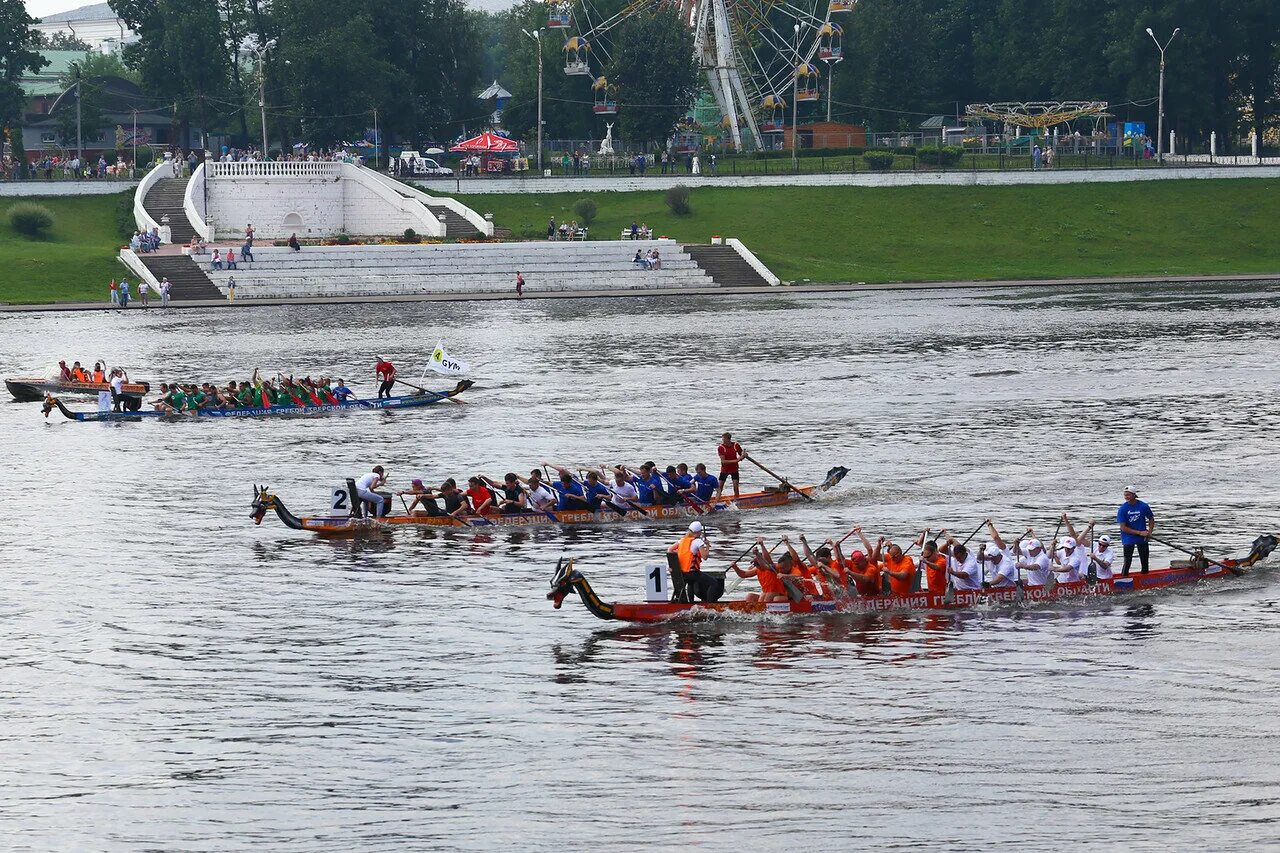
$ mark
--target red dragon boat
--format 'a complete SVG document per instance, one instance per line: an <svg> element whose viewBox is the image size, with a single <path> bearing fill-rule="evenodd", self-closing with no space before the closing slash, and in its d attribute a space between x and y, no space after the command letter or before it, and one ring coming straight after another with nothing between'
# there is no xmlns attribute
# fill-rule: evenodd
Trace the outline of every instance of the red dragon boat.
<svg viewBox="0 0 1280 853"><path fill-rule="evenodd" d="M367 518L340 515L299 517L290 512L279 497L264 487L255 487L250 517L258 525L269 511L274 511L286 527L330 537L348 536L400 527L517 527L533 525L588 525L630 522L674 522L704 515L709 516L784 505L794 502L811 499L836 487L848 473L848 468L838 466L830 469L821 484L743 493L736 498L719 498L694 507L693 503L670 506L648 505L621 515L610 511L564 510L464 517L430 516L423 512L407 515ZM353 480L347 479L348 506L361 506Z"/></svg>
<svg viewBox="0 0 1280 853"><path fill-rule="evenodd" d="M1238 576L1270 555L1280 542L1274 535L1257 536L1248 555L1238 560L1210 561L1199 552L1189 560L1173 561L1169 567L1136 574L1119 575L1107 580L1086 580L1041 587L1023 585L1006 589L914 593L910 595L855 595L850 598L765 603L742 600L715 602L603 602L584 575L573 567L573 560L558 562L547 597L558 610L569 593L576 592L589 612L599 619L643 623L685 619L703 619L730 616L823 616L833 614L862 614L892 611L923 611L954 610L993 605L1032 605L1050 602L1103 598L1181 586Z"/></svg>

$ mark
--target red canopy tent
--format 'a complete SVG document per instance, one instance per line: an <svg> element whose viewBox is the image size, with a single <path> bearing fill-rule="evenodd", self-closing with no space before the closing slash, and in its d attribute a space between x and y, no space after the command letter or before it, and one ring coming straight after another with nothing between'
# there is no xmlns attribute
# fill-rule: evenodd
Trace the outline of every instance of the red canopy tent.
<svg viewBox="0 0 1280 853"><path fill-rule="evenodd" d="M464 141L449 149L454 152L481 153L511 153L518 150L518 146L515 141L487 131L479 135Z"/></svg>

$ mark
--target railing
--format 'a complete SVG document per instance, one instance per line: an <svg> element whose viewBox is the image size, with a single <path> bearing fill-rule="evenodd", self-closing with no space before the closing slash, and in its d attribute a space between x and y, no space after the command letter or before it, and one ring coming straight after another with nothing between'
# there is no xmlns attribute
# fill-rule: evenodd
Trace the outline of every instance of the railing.
<svg viewBox="0 0 1280 853"><path fill-rule="evenodd" d="M119 252L119 260L132 272L138 277L139 288L148 287L158 294L160 289L159 283L152 272L148 269L135 252L126 247Z"/></svg>
<svg viewBox="0 0 1280 853"><path fill-rule="evenodd" d="M153 229L157 229L161 226L145 210L144 201L147 194L161 179L174 177L170 161L160 161L144 177L135 190L133 209L133 213L136 225L141 230L149 232Z"/></svg>
<svg viewBox="0 0 1280 853"><path fill-rule="evenodd" d="M348 179L359 183L391 205L418 222L422 235L444 237L444 226L419 198L397 192L398 183L393 182L389 185L379 180L378 172L351 164L332 164L339 166L345 166L349 169L344 176Z"/></svg>
<svg viewBox="0 0 1280 853"><path fill-rule="evenodd" d="M487 236L493 236L494 227L492 222L485 219L482 215L453 198L438 196L431 196L412 185L399 181L376 170L360 167L363 175L370 176L397 193L407 193L425 205L444 207L463 217L481 233Z"/></svg>
<svg viewBox="0 0 1280 853"><path fill-rule="evenodd" d="M738 238L730 238L724 242L731 248L754 270L772 286L777 286L781 284L780 278L776 275L751 252Z"/></svg>
<svg viewBox="0 0 1280 853"><path fill-rule="evenodd" d="M205 220L205 173L206 163L201 163L194 172L187 184L184 195L183 209L186 216L195 233L207 241L214 241L214 222Z"/></svg>
<svg viewBox="0 0 1280 853"><path fill-rule="evenodd" d="M249 161L247 162L206 162L208 169L206 173L209 178L229 177L291 177L334 178L340 174L342 163L331 161L271 161L259 162Z"/></svg>

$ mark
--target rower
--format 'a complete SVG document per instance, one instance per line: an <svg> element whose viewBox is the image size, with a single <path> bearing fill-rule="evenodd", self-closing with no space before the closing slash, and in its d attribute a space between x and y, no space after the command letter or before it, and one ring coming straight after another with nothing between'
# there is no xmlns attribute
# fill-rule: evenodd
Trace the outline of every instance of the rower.
<svg viewBox="0 0 1280 853"><path fill-rule="evenodd" d="M837 543L830 539L821 544L816 551L811 550L806 538L802 533L800 540L810 564L815 570L823 588L827 598L847 597L849 593L848 588L849 578Z"/></svg>
<svg viewBox="0 0 1280 853"><path fill-rule="evenodd" d="M1033 587L1043 587L1048 583L1050 574L1051 562L1048 554L1040 541L1034 537L1034 531L1029 527L1024 535L1023 546L1024 556L1017 561L1018 570L1027 570L1027 585Z"/></svg>
<svg viewBox="0 0 1280 853"><path fill-rule="evenodd" d="M388 514L389 502L386 497L374 490L386 483L387 477L383 466L375 465L372 470L356 480L356 487L357 495L361 501L367 515L367 505L372 504L375 510L374 517L383 517Z"/></svg>
<svg viewBox="0 0 1280 853"><path fill-rule="evenodd" d="M1149 505L1138 498L1136 487L1128 485L1124 492L1125 501L1117 510L1117 521L1119 525L1124 556L1122 575L1127 576L1130 571L1133 554L1136 547L1141 563L1141 573L1146 574L1149 570L1149 538L1155 527L1155 517Z"/></svg>
<svg viewBox="0 0 1280 853"><path fill-rule="evenodd" d="M106 383L106 374L104 366L101 362L96 362L94 367L92 379L94 383L101 384Z"/></svg>
<svg viewBox="0 0 1280 853"><path fill-rule="evenodd" d="M616 468L614 473L615 481L609 488L613 503L625 510L640 510L639 503L639 492L635 485L627 478L622 470Z"/></svg>
<svg viewBox="0 0 1280 853"><path fill-rule="evenodd" d="M576 481L566 469L560 468L558 482L550 484L551 489L555 491L558 497L557 504L557 509L561 511L568 510L592 510L593 508L588 501L582 484Z"/></svg>
<svg viewBox="0 0 1280 853"><path fill-rule="evenodd" d="M427 509L427 502L429 498L430 491L426 488L422 479L414 479L411 482L411 489L400 493L401 496L412 495L414 499L407 505L407 511L409 515L413 515L417 507L421 505L426 513L431 514Z"/></svg>
<svg viewBox="0 0 1280 853"><path fill-rule="evenodd" d="M956 541L954 537L949 537L944 552L950 554L951 560L947 571L955 590L972 591L980 590L982 586L983 571L979 565L976 556L969 552L966 546Z"/></svg>
<svg viewBox="0 0 1280 853"><path fill-rule="evenodd" d="M657 503L664 505L675 505L681 502L677 480L678 475L675 466L668 465L664 473L657 474L657 485L655 492ZM656 467L652 470L656 472Z"/></svg>
<svg viewBox="0 0 1280 853"><path fill-rule="evenodd" d="M1005 543L1000 537L992 520L987 518L986 523L993 540L981 547L979 559L984 571L984 587L997 589L1015 587L1020 578L1019 571L1013 558L1009 555Z"/></svg>
<svg viewBox="0 0 1280 853"><path fill-rule="evenodd" d="M392 397L391 390L395 381L396 373L396 369L393 364L379 357L376 357L375 372L377 378L380 383L377 395L379 399Z"/></svg>
<svg viewBox="0 0 1280 853"><path fill-rule="evenodd" d="M355 393L346 386L344 380L339 378L336 385L332 390L332 392L339 402L346 402L347 398Z"/></svg>
<svg viewBox="0 0 1280 853"><path fill-rule="evenodd" d="M479 476L468 477L468 487L465 494L475 515L484 515L489 514L494 502L494 496L485 483Z"/></svg>
<svg viewBox="0 0 1280 853"><path fill-rule="evenodd" d="M64 360L59 360L59 380L65 382L69 382L73 379L71 371Z"/></svg>
<svg viewBox="0 0 1280 853"><path fill-rule="evenodd" d="M1062 518L1070 535L1088 555L1087 577L1103 580L1110 580L1113 576L1112 565L1114 561L1114 552L1110 545L1110 537L1106 535L1095 537L1096 522L1092 522L1081 532L1077 532L1066 513L1063 513Z"/></svg>
<svg viewBox="0 0 1280 853"><path fill-rule="evenodd" d="M921 562L925 575L927 593L934 594L944 593L947 586L947 557L938 547L937 538L927 541L925 539L930 531L926 530L921 535L920 539L922 551ZM939 533L939 537L946 535L947 531L944 529Z"/></svg>
<svg viewBox="0 0 1280 853"><path fill-rule="evenodd" d="M754 578L760 581L760 600L767 605L772 602L788 600L787 588L783 586L768 551L764 551L764 537L755 537L755 547L751 553L751 569L741 569L736 563L729 567L741 578ZM748 596L750 602L752 597Z"/></svg>
<svg viewBox="0 0 1280 853"><path fill-rule="evenodd" d="M617 466L615 470L630 475L630 480L637 490L640 503L650 505L658 503L657 496L658 486L660 481L656 474L654 462L647 462L641 465L638 473L634 473L624 465Z"/></svg>
<svg viewBox="0 0 1280 853"><path fill-rule="evenodd" d="M784 535L781 540L790 557L793 568L791 574L796 577L806 597L817 599L832 597L819 587L820 574L817 568L800 556L788 536Z"/></svg>
<svg viewBox="0 0 1280 853"><path fill-rule="evenodd" d="M717 454L720 460L719 485L715 496L719 498L728 479L733 478L734 499L738 499L740 486L739 463L747 455L741 445L733 440L730 432L724 432L720 443L717 447Z"/></svg>
<svg viewBox="0 0 1280 853"><path fill-rule="evenodd" d="M881 565L879 559L880 549L885 540L881 536L877 545L873 547L868 539L863 533L861 527L855 527L852 532L858 535L865 550L857 550L853 551L847 568L859 594L863 596L881 595Z"/></svg>
<svg viewBox="0 0 1280 853"><path fill-rule="evenodd" d="M700 569L704 529L702 523L694 520L680 539L668 548L668 563L672 584L672 602L692 602L697 588L697 584L701 579Z"/></svg>
<svg viewBox="0 0 1280 853"><path fill-rule="evenodd" d="M499 492L499 499L497 503L498 511L506 515L510 515L523 513L528 499L528 492L521 484L515 473L508 473L504 476L502 484L498 484L488 477L482 477L487 484Z"/></svg>
<svg viewBox="0 0 1280 853"><path fill-rule="evenodd" d="M696 463L695 472L692 479L692 496L701 503L710 503L715 496L720 486L720 482L717 477L710 475L704 463Z"/></svg>
<svg viewBox="0 0 1280 853"><path fill-rule="evenodd" d="M71 377L74 382L86 383L89 379L88 375L81 365L79 361L75 361L71 370Z"/></svg>
<svg viewBox="0 0 1280 853"><path fill-rule="evenodd" d="M547 512L554 508L556 501L556 497L550 488L543 482L541 469L533 469L527 479L520 478L522 482L526 484L528 493L528 504L530 509L537 512Z"/></svg>
<svg viewBox="0 0 1280 853"><path fill-rule="evenodd" d="M1058 583L1072 583L1084 579L1087 573L1088 559L1084 549L1080 547L1074 538L1067 536L1062 542L1055 555L1055 564L1053 568Z"/></svg>
<svg viewBox="0 0 1280 853"><path fill-rule="evenodd" d="M893 543L889 543L883 558L883 570L888 579L891 594L895 596L907 596L912 594L916 573L916 567L912 558L904 553L901 547Z"/></svg>

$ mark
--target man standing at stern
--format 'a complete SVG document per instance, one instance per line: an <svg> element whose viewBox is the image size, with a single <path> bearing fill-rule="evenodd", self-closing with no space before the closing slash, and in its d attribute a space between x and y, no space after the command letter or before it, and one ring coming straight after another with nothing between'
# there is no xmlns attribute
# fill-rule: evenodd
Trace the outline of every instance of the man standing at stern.
<svg viewBox="0 0 1280 853"><path fill-rule="evenodd" d="M1149 537L1155 530L1155 517L1149 505L1139 499L1135 486L1127 486L1124 492L1125 501L1117 510L1117 522L1120 528L1124 559L1122 574L1126 577L1130 572L1133 554L1136 547L1141 563L1141 573L1146 574L1149 570Z"/></svg>

